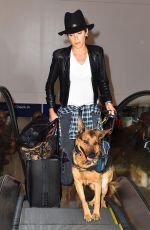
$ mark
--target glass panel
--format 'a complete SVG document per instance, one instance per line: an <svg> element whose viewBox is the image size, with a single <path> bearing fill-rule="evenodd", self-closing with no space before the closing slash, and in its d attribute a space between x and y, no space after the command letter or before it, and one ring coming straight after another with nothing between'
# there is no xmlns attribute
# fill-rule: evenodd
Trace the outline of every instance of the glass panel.
<svg viewBox="0 0 150 230"><path fill-rule="evenodd" d="M118 176L126 176L130 178L138 187L142 193L142 194L150 205L150 95L146 96L141 96L133 100L124 107L120 113L118 119L117 119L115 128L112 135L112 150L111 148L113 159L115 164L116 174Z"/></svg>

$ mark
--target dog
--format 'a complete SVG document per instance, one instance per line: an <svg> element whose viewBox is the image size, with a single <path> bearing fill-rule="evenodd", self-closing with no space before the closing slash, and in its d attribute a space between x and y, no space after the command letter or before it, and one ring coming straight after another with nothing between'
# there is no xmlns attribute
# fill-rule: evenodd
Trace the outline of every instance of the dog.
<svg viewBox="0 0 150 230"><path fill-rule="evenodd" d="M108 165L107 169L101 172L97 172L95 168L98 162L102 155L101 144L102 139L105 135L110 133L110 129L104 130L93 130L86 128L80 117L78 120L78 131L75 143L75 148L73 152L73 159L72 172L74 180L74 184L82 204L84 214L84 218L88 223L92 220L100 220L100 207L105 207L106 209L106 204L104 199L108 191L109 184L112 182L113 176L113 167L109 166ZM94 206L93 213L91 214L88 204L85 197L84 189L84 185L88 185L94 192L94 197L89 203L89 205Z"/></svg>

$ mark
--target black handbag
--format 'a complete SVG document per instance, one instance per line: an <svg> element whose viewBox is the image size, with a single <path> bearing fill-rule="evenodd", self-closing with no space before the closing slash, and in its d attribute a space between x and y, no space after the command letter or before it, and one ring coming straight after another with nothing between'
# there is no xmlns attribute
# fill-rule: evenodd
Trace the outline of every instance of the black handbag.
<svg viewBox="0 0 150 230"><path fill-rule="evenodd" d="M48 118L44 117L40 117L31 121L22 131L17 139L17 146L19 147L23 146L28 148L32 148L34 147L41 142L51 140L52 136L53 138L57 129L58 121L58 119L53 120L55 121L49 122Z"/></svg>
<svg viewBox="0 0 150 230"><path fill-rule="evenodd" d="M17 145L19 150L19 154L21 159L24 172L25 174L26 168L26 162L29 160L35 160L46 159L54 157L59 157L59 153L58 134L58 119L53 120L55 121L49 122L48 118L42 117L35 119L28 124L23 130L19 136L17 140Z"/></svg>

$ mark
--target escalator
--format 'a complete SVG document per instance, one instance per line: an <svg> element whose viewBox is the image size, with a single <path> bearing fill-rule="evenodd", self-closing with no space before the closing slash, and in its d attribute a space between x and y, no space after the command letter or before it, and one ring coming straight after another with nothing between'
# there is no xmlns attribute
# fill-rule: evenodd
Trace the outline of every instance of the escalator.
<svg viewBox="0 0 150 230"><path fill-rule="evenodd" d="M131 225L133 229L149 229L150 221L149 215L150 213L150 147L149 149L150 143L150 90L145 90L134 93L130 95L121 102L117 107L117 112L119 121L121 126L117 128L114 132L112 136L112 148L113 154L115 151L114 161L113 161L116 171L116 176L122 178L120 181L120 187L118 190L122 204L122 206Z"/></svg>
<svg viewBox="0 0 150 230"><path fill-rule="evenodd" d="M121 128L114 132L114 141L119 137L119 140L117 144L118 149L120 148L120 150L116 156L116 165L118 169L118 175L122 175L129 177L135 184L138 188L149 205L150 207L150 90L145 90L134 93L130 95L121 102L117 107L118 118L122 124ZM117 143L113 142L115 146ZM117 153L117 149L115 148L115 149Z"/></svg>
<svg viewBox="0 0 150 230"><path fill-rule="evenodd" d="M74 201L71 203L69 208L40 208L30 207L28 202L25 198L24 195L18 196L18 201L17 201L11 226L6 229L1 229L4 230L10 229L15 230L57 230L61 229L64 230L68 230L72 229L75 230L79 229L83 230L86 229L95 230L102 229L100 230L111 229L109 230L122 229L129 230L131 229L148 230L150 223L150 213L149 206L147 205L137 189L135 187L126 177L120 177L119 181L119 185L120 183L118 194L123 207L119 208L109 197L105 197L108 205L108 209L101 209L101 219L98 221L93 221L88 223L83 220L83 214L82 209L76 208ZM17 121L15 114L14 104L11 96L9 92L5 87L1 86L0 89L0 95L5 101L5 107L4 105L4 101L0 99L0 111L2 107L5 111L6 107L7 107L12 126L13 134L15 139L19 136L19 131ZM24 163L21 164L22 159L19 155L19 152L15 151L20 160L20 163L23 167ZM25 168L22 168L22 172L25 173ZM18 177L15 174L11 176ZM135 208L139 206L139 210ZM1 228L1 222L0 224L0 230Z"/></svg>

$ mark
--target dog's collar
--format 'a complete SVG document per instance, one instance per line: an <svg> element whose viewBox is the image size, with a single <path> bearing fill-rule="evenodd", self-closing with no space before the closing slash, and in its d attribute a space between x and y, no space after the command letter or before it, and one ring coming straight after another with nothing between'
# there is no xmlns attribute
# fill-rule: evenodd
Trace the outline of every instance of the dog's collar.
<svg viewBox="0 0 150 230"><path fill-rule="evenodd" d="M97 164L92 166L88 168L84 168L79 166L73 162L73 167L77 168L78 170L82 172L83 171L95 171L99 173L104 172L107 168L108 156L107 159L104 159L103 157L97 161Z"/></svg>
<svg viewBox="0 0 150 230"><path fill-rule="evenodd" d="M95 165L93 165L88 168L81 167L78 165L73 161L73 167L78 168L76 169L80 169L78 170L82 172L85 171L95 171L99 173L104 172L106 170L108 162L108 155L103 155L105 156L101 156L101 158L99 158ZM74 152L75 154L79 154L79 152Z"/></svg>
<svg viewBox="0 0 150 230"><path fill-rule="evenodd" d="M73 162L73 167L77 168L78 169L80 170L78 171L88 171L88 169L86 168L82 168L78 166L78 165Z"/></svg>

